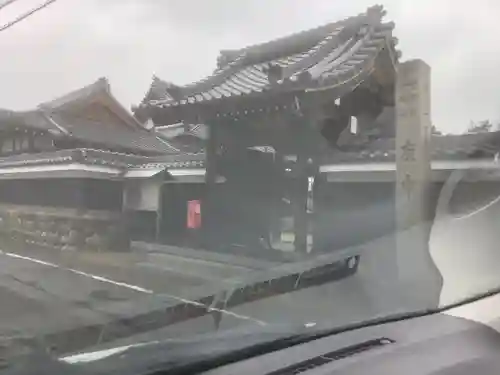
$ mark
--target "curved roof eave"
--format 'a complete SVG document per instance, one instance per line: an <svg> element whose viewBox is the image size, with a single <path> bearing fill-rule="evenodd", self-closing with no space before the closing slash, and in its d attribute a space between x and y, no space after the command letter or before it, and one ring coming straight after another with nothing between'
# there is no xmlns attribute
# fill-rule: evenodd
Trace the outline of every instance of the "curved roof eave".
<svg viewBox="0 0 500 375"><path fill-rule="evenodd" d="M375 7L372 11L350 18L351 29L342 34L345 29L336 29L333 34L323 35L314 48L303 52L300 56L289 56L273 61L251 65L244 65L248 58L246 51L212 75L191 85L181 87L182 99L152 101L143 105L147 107L182 107L198 103L223 102L230 99L247 98L268 94L296 91L318 91L341 87L340 94L353 89L360 84L357 79L361 75L366 76L365 69L385 47L394 49L394 45L387 43L392 37L393 23L382 23L381 21L386 12L380 7ZM276 66L278 71L286 71L282 78L272 82L268 71ZM397 63L397 55L391 55L393 63ZM250 50L258 50L262 45L250 47ZM287 39L289 43L296 35ZM273 45L273 41L263 45ZM344 44L351 39L350 44ZM278 39L277 44L283 43ZM342 25L341 22L333 25Z"/></svg>

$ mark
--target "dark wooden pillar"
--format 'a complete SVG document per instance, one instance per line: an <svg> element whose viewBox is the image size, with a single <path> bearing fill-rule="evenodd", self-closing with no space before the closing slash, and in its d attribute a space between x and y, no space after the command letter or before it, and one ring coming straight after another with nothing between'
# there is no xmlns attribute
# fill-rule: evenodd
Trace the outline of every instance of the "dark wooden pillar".
<svg viewBox="0 0 500 375"><path fill-rule="evenodd" d="M312 224L313 247L313 251L322 251L324 246L324 225L325 225L323 217L325 212L329 211L328 202L326 198L328 183L326 175L319 173L319 167L314 177L313 194L313 212L311 220Z"/></svg>
<svg viewBox="0 0 500 375"><path fill-rule="evenodd" d="M297 157L294 173L293 201L291 202L293 211L294 229L294 246L296 251L307 253L308 249L308 239L310 223L310 215L308 212L308 199L309 177L316 176L317 156L318 150L321 146L323 139L318 129L316 129L316 124L321 116L318 108L309 106L304 102L301 106L297 107L295 113L289 120L291 127L291 134L292 140L289 144L294 148L294 153Z"/></svg>
<svg viewBox="0 0 500 375"><path fill-rule="evenodd" d="M274 178L270 180L272 184L271 187L272 195L269 210L269 214L270 218L269 223L269 237L271 245L276 242L281 241L281 212L280 208L282 204L282 199L284 195L285 181L285 166L283 162L283 155L275 154L274 157Z"/></svg>
<svg viewBox="0 0 500 375"><path fill-rule="evenodd" d="M163 212L163 191L164 189L163 180L158 188L157 207L156 213L155 232L155 241L159 244L162 240L162 230Z"/></svg>
<svg viewBox="0 0 500 375"><path fill-rule="evenodd" d="M209 132L208 137L206 143L206 172L205 181L208 187L213 187L216 182L217 161L219 137L219 133L218 126L212 122L209 126Z"/></svg>
<svg viewBox="0 0 500 375"><path fill-rule="evenodd" d="M294 243L295 251L303 252L307 252L308 220L307 204L308 188L307 157L300 153L297 157L296 169L296 173L294 177L293 196L292 204L293 210L294 234Z"/></svg>
<svg viewBox="0 0 500 375"><path fill-rule="evenodd" d="M217 179L219 140L219 126L215 123L209 123L209 132L205 147L206 153L205 168L206 172L205 177L205 190L204 199L202 202L201 212L202 228L202 241L204 246L210 248L214 246L214 234L216 215L215 211L216 199L215 192Z"/></svg>

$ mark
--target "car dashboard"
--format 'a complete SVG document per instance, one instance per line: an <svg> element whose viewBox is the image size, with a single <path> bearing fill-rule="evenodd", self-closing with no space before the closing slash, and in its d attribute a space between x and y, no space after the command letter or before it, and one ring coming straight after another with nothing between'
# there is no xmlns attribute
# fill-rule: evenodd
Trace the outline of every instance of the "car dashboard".
<svg viewBox="0 0 500 375"><path fill-rule="evenodd" d="M454 310L422 317L345 332L224 366L203 373L207 375L245 375L249 374L276 375L334 375L338 374L347 375L394 375L398 374L413 375L486 375L500 374L500 334L493 325L473 320L474 310L469 309L470 317L454 316ZM493 314L500 315L497 309Z"/></svg>

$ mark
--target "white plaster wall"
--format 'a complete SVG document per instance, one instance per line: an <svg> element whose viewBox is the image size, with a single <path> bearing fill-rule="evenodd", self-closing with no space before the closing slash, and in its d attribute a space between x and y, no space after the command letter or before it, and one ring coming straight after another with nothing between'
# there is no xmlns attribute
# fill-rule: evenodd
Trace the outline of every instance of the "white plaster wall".
<svg viewBox="0 0 500 375"><path fill-rule="evenodd" d="M125 184L124 195L124 208L129 210L156 211L158 208L158 201L161 183L161 180L156 178L149 178L147 179L140 179L127 181Z"/></svg>

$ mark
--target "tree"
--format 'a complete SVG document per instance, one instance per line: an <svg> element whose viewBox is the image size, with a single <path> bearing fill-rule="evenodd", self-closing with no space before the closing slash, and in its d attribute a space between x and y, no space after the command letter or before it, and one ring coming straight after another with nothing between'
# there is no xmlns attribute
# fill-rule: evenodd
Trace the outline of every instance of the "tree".
<svg viewBox="0 0 500 375"><path fill-rule="evenodd" d="M477 123L471 122L467 131L467 133L484 133L489 132L493 129L493 124L488 120L482 120Z"/></svg>

